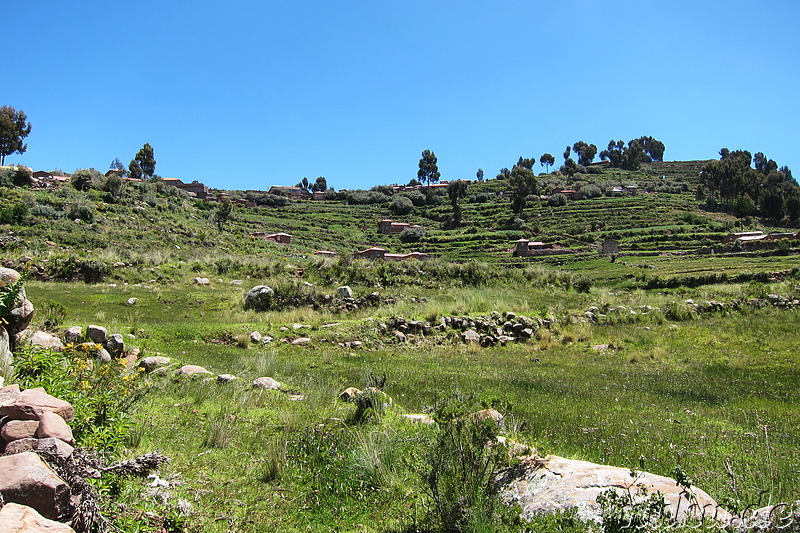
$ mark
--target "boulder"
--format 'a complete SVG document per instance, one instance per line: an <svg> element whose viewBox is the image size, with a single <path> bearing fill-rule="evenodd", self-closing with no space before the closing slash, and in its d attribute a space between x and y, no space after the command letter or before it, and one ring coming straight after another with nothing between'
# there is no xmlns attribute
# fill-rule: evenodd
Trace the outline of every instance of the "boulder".
<svg viewBox="0 0 800 533"><path fill-rule="evenodd" d="M39 423L36 433L36 437L40 439L53 438L61 440L71 445L76 444L71 429L64 419L55 413L45 411L38 413Z"/></svg>
<svg viewBox="0 0 800 533"><path fill-rule="evenodd" d="M596 464L585 461L573 460L551 455L544 458L533 456L525 458L515 467L503 473L498 480L501 487L500 495L508 504L519 504L522 518L529 520L541 513L551 514L575 508L579 519L600 523L602 510L596 500L599 495L610 490L622 493L628 490L634 493L639 485L644 487L648 495L659 492L663 495L669 511L677 521L684 521L690 516L728 522L732 516L723 509L705 492L695 487L691 489L697 502L697 506L690 506L683 490L674 479L645 472L638 473L632 478L630 469Z"/></svg>
<svg viewBox="0 0 800 533"><path fill-rule="evenodd" d="M15 335L28 327L33 316L34 310L33 306L29 300L27 300L24 288L22 288L19 293L13 307L5 317L0 317L6 320L5 327L9 335ZM17 271L13 269L0 267L0 288L6 287L18 282L21 276Z"/></svg>
<svg viewBox="0 0 800 533"><path fill-rule="evenodd" d="M109 363L112 361L112 357L108 350L104 349L106 348L102 348L97 352L97 357L104 363Z"/></svg>
<svg viewBox="0 0 800 533"><path fill-rule="evenodd" d="M479 333L473 329L470 329L462 333L462 339L466 342L476 343L480 343L481 338Z"/></svg>
<svg viewBox="0 0 800 533"><path fill-rule="evenodd" d="M499 426L503 423L505 416L496 410L491 408L487 409L484 409L477 412L472 415L474 419L478 422L482 422L485 420L491 420Z"/></svg>
<svg viewBox="0 0 800 533"><path fill-rule="evenodd" d="M126 305L131 306L135 305L138 299L136 297L132 297L126 300Z"/></svg>
<svg viewBox="0 0 800 533"><path fill-rule="evenodd" d="M162 356L148 356L139 361L139 366L143 368L147 372L151 372L157 368L167 365L171 362L170 358Z"/></svg>
<svg viewBox="0 0 800 533"><path fill-rule="evenodd" d="M6 405L13 404L18 398L20 394L19 384L15 384L0 388L0 408Z"/></svg>
<svg viewBox="0 0 800 533"><path fill-rule="evenodd" d="M72 446L61 440L53 438L38 439L36 438L26 438L9 442L6 446L5 453L8 455L26 452L35 452L41 454L47 454L65 458L71 456L74 450Z"/></svg>
<svg viewBox="0 0 800 533"><path fill-rule="evenodd" d="M70 343L77 343L80 339L83 332L82 328L79 326L73 326L64 331L64 338L65 342Z"/></svg>
<svg viewBox="0 0 800 533"><path fill-rule="evenodd" d="M275 292L271 287L264 285L260 285L252 288L245 294L243 302L244 309L251 309L257 311L264 311L270 308L273 302L275 296Z"/></svg>
<svg viewBox="0 0 800 533"><path fill-rule="evenodd" d="M282 384L270 377L258 377L253 382L253 387L258 388L270 390L275 390L280 389L281 385Z"/></svg>
<svg viewBox="0 0 800 533"><path fill-rule="evenodd" d="M354 387L349 387L342 392L339 396L340 400L349 402L354 400L362 394L362 391Z"/></svg>
<svg viewBox="0 0 800 533"><path fill-rule="evenodd" d="M224 384L229 383L238 379L240 379L236 376L231 374L222 374L217 376L217 381Z"/></svg>
<svg viewBox="0 0 800 533"><path fill-rule="evenodd" d="M401 416L406 419L412 422L419 423L428 424L434 424L434 419L430 415L419 413L415 414L402 414Z"/></svg>
<svg viewBox="0 0 800 533"><path fill-rule="evenodd" d="M262 341L262 336L259 331L254 331L250 333L249 338L250 342L253 343L258 343Z"/></svg>
<svg viewBox="0 0 800 533"><path fill-rule="evenodd" d="M292 345L297 346L301 346L309 344L311 341L311 339L306 337L295 338L291 343Z"/></svg>
<svg viewBox="0 0 800 533"><path fill-rule="evenodd" d="M37 413L41 411L47 411L56 413L66 421L72 420L74 413L73 407L67 402L54 397L46 393L42 387L27 389L19 393L15 400L11 403L4 405L0 401L0 415L8 416L12 419L17 420L38 420Z"/></svg>
<svg viewBox="0 0 800 533"><path fill-rule="evenodd" d="M48 519L44 517L34 509L28 506L15 503L9 503L0 509L0 530L4 533L75 533L75 530L63 523Z"/></svg>
<svg viewBox="0 0 800 533"><path fill-rule="evenodd" d="M27 341L33 346L38 346L42 348L56 351L60 351L64 348L63 344L59 338L43 331L34 331Z"/></svg>
<svg viewBox="0 0 800 533"><path fill-rule="evenodd" d="M39 424L39 420L9 420L0 430L0 436L5 442L9 442L22 439L33 438L35 437Z"/></svg>
<svg viewBox="0 0 800 533"><path fill-rule="evenodd" d="M118 358L122 356L124 352L125 346L123 336L119 334L112 334L107 338L106 348L111 355Z"/></svg>
<svg viewBox="0 0 800 533"><path fill-rule="evenodd" d="M55 519L69 514L71 507L71 491L69 486L36 454L32 452L25 452L0 457L0 493L6 503L16 503L29 506L35 509L45 517Z"/></svg>
<svg viewBox="0 0 800 533"><path fill-rule="evenodd" d="M337 295L341 298L351 298L353 297L353 293L352 289L348 286L341 286L337 288Z"/></svg>
<svg viewBox="0 0 800 533"><path fill-rule="evenodd" d="M88 325L86 332L86 337L93 342L101 345L105 346L107 339L107 329L103 327L95 325Z"/></svg>
<svg viewBox="0 0 800 533"><path fill-rule="evenodd" d="M197 277L193 280L196 285L207 286L205 285L210 285L210 280L207 278L201 277Z"/></svg>
<svg viewBox="0 0 800 533"><path fill-rule="evenodd" d="M191 376L207 374L213 374L203 367L195 365L183 365L177 372L177 376Z"/></svg>
<svg viewBox="0 0 800 533"><path fill-rule="evenodd" d="M0 375L10 371L13 361L13 354L10 349L10 338L8 333L4 327L0 326Z"/></svg>

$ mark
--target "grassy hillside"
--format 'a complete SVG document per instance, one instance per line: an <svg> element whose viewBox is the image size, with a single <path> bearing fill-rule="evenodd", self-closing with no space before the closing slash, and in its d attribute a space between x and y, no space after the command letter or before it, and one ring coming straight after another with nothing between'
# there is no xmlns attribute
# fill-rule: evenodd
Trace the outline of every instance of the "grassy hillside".
<svg viewBox="0 0 800 533"><path fill-rule="evenodd" d="M108 444L111 455L128 457L158 449L172 459L158 474L171 484L154 490L135 480L114 479L97 481L115 525L124 531L446 531L447 522L429 485L431 464L462 461L465 457L438 453L447 435L446 413L493 407L508 415L504 434L539 451L670 475L678 465L729 511L797 498L800 493L798 358L794 334L800 301L800 261L796 240L774 249L729 253L717 243L732 228L774 229L722 213L702 211L693 195L701 162L653 163L638 173L606 169L567 181L555 175L537 177L543 190L596 185L604 190L634 184L653 193L598 197L554 206L533 196L521 217L511 212L506 182L494 179L471 186L463 203L463 224L454 227L447 197L432 197L403 216L394 216L389 204L347 205L345 201L290 201L285 207L236 207L221 228L213 220L218 205L184 197L158 185L129 186L119 199L101 191L0 189L7 205L26 204L27 216L1 228L4 263L32 271L26 289L37 310L34 325L60 333L66 326L100 324L126 336L126 343L144 355L164 354L176 364L201 364L214 374L236 374L234 383L174 379L172 373L135 378L143 394L133 408L85 433L83 445ZM473 531L518 531L523 527L508 514L474 503L463 492L449 502L468 509ZM465 324L494 320L504 333L515 335L511 321L523 316L533 334L495 345L464 342ZM335 398L347 387L373 385L382 378L394 404L365 413ZM351 253L375 244L393 251L421 250L436 255L432 261L399 263L350 259ZM262 313L243 309L242 298L250 286L267 283L283 298L280 306ZM385 218L423 225L426 235L413 244L378 232L377 221ZM512 243L521 237L559 244L562 254L511 258ZM536 522L534 531L587 531L568 516ZM356 298L374 299L354 310L335 303L336 287L349 284ZM285 232L293 235L292 245L279 245L250 236L254 232ZM280 380L284 391L258 391L250 383L263 375ZM617 238L623 253L615 257L597 256L597 243ZM441 425L412 424L401 414L431 412ZM340 252L335 260L311 255L317 248ZM249 340L253 330L274 340L266 344ZM428 326L397 334L408 320ZM714 247L718 253L694 254L700 247ZM194 284L194 277L209 277L209 285Z"/></svg>

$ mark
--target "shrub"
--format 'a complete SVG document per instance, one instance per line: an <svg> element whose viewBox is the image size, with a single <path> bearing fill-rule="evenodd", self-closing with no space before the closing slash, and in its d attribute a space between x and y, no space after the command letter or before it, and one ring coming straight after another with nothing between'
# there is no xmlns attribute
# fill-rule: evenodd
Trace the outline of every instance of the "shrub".
<svg viewBox="0 0 800 533"><path fill-rule="evenodd" d="M413 208L413 204L411 200L407 197L401 195L396 197L389 206L389 208L394 214L399 215L404 215L409 213Z"/></svg>
<svg viewBox="0 0 800 533"><path fill-rule="evenodd" d="M103 180L103 175L99 172L93 169L80 169L71 175L70 180L71 185L77 190L82 191L87 191L98 186Z"/></svg>
<svg viewBox="0 0 800 533"><path fill-rule="evenodd" d="M552 195L548 198L548 205L552 207L559 206L563 206L567 204L567 199L565 195L561 193L557 193Z"/></svg>
<svg viewBox="0 0 800 533"><path fill-rule="evenodd" d="M508 455L503 447L486 445L496 441L499 427L493 420L478 420L469 414L469 400L455 399L435 407L434 417L438 423L432 443L426 455L426 467L421 476L433 505L429 518L433 523L436 530L447 532L473 531L481 525L488 526L498 521L495 511L499 503L495 481L496 476L508 463Z"/></svg>
<svg viewBox="0 0 800 533"><path fill-rule="evenodd" d="M0 209L0 223L5 224L23 224L29 213L29 206L23 202L19 202L9 206Z"/></svg>
<svg viewBox="0 0 800 533"><path fill-rule="evenodd" d="M75 220L77 219L87 223L91 223L94 222L95 214L95 208L89 203L84 200L79 199L71 204L68 209L67 213L68 219Z"/></svg>
<svg viewBox="0 0 800 533"><path fill-rule="evenodd" d="M410 227L405 229L400 233L399 238L401 242L406 243L410 243L419 242L425 235L424 229L420 227L414 228Z"/></svg>
<svg viewBox="0 0 800 533"><path fill-rule="evenodd" d="M51 395L71 403L75 410L75 417L71 423L76 440L83 447L112 450L122 445L128 429L126 418L131 407L144 393L146 385L138 368L129 369L124 359L103 363L95 357L102 346L88 343L78 345L68 344L62 352L54 352L36 347L19 349L15 354L15 370L16 380L22 388L42 387Z"/></svg>

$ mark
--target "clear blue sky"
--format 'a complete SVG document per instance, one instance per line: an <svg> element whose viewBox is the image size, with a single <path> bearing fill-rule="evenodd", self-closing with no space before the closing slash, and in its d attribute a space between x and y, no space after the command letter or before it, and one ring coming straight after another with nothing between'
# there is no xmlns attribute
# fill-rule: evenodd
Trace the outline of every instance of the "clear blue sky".
<svg viewBox="0 0 800 533"><path fill-rule="evenodd" d="M264 188L324 176L334 188L359 188L414 179L422 149L434 150L443 179L472 178L480 166L489 178L518 159L552 153L561 165L564 147L581 139L604 149L609 140L651 135L666 143L665 160L713 159L721 147L760 151L800 175L797 126L800 118L800 2L793 0L738 1L699 0L588 2L386 0L350 1L141 0L134 2L36 0L9 3L4 10L6 49L0 103L26 111L33 127L26 154L8 156L6 161L45 170L93 167L104 171L116 156L126 164L146 141L154 147L158 174L227 189Z"/></svg>

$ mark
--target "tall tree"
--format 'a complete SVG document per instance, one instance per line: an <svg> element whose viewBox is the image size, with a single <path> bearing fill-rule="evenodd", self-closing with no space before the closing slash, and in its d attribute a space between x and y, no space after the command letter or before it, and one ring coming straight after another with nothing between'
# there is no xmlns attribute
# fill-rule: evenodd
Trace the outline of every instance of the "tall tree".
<svg viewBox="0 0 800 533"><path fill-rule="evenodd" d="M145 143L141 149L137 153L135 157L129 165L129 169L131 177L138 178L144 177L148 178L152 178L155 173L156 160L154 158L154 151L149 143Z"/></svg>
<svg viewBox="0 0 800 533"><path fill-rule="evenodd" d="M520 156L519 160L516 164L516 166L520 166L529 170L532 170L536 162L535 158L524 158Z"/></svg>
<svg viewBox="0 0 800 533"><path fill-rule="evenodd" d="M565 160L569 158L571 153L571 148L568 144L563 154L563 156Z"/></svg>
<svg viewBox="0 0 800 533"><path fill-rule="evenodd" d="M527 168L519 166L515 166L511 171L509 177L509 185L511 186L512 206L512 210L521 216L526 205L527 197L536 192L537 183L533 171Z"/></svg>
<svg viewBox="0 0 800 533"><path fill-rule="evenodd" d="M311 185L312 191L317 191L324 192L328 189L326 178L321 176L316 179L315 183Z"/></svg>
<svg viewBox="0 0 800 533"><path fill-rule="evenodd" d="M217 226L220 231L222 230L224 225L229 218L232 211L232 201L227 197L222 197L219 201L218 206L216 210L213 215L213 219Z"/></svg>
<svg viewBox="0 0 800 533"><path fill-rule="evenodd" d="M573 146L574 153L578 155L578 164L583 165L587 165L592 162L597 153L597 147L593 144L588 144L582 141L578 141Z"/></svg>
<svg viewBox="0 0 800 533"><path fill-rule="evenodd" d="M479 182L483 181L484 177L484 173L483 169L479 168L476 173L476 177Z"/></svg>
<svg viewBox="0 0 800 533"><path fill-rule="evenodd" d="M460 225L462 217L460 202L466 195L468 184L465 180L456 180L450 182L448 185L447 190L453 210L453 222Z"/></svg>
<svg viewBox="0 0 800 533"><path fill-rule="evenodd" d="M554 156L549 153L546 153L541 156L539 161L541 165L546 167L546 172L549 173L549 167L555 164L555 160Z"/></svg>
<svg viewBox="0 0 800 533"><path fill-rule="evenodd" d="M12 107L3 105L0 109L0 165L4 165L6 156L15 153L23 154L27 149L27 145L22 141L31 133L31 124L27 120L26 114L21 110L16 110Z"/></svg>
<svg viewBox="0 0 800 533"><path fill-rule="evenodd" d="M419 168L417 176L420 181L427 181L429 186L432 182L438 182L441 175L438 170L437 162L438 163L437 158L433 152L427 149L422 152L422 156L419 162Z"/></svg>

